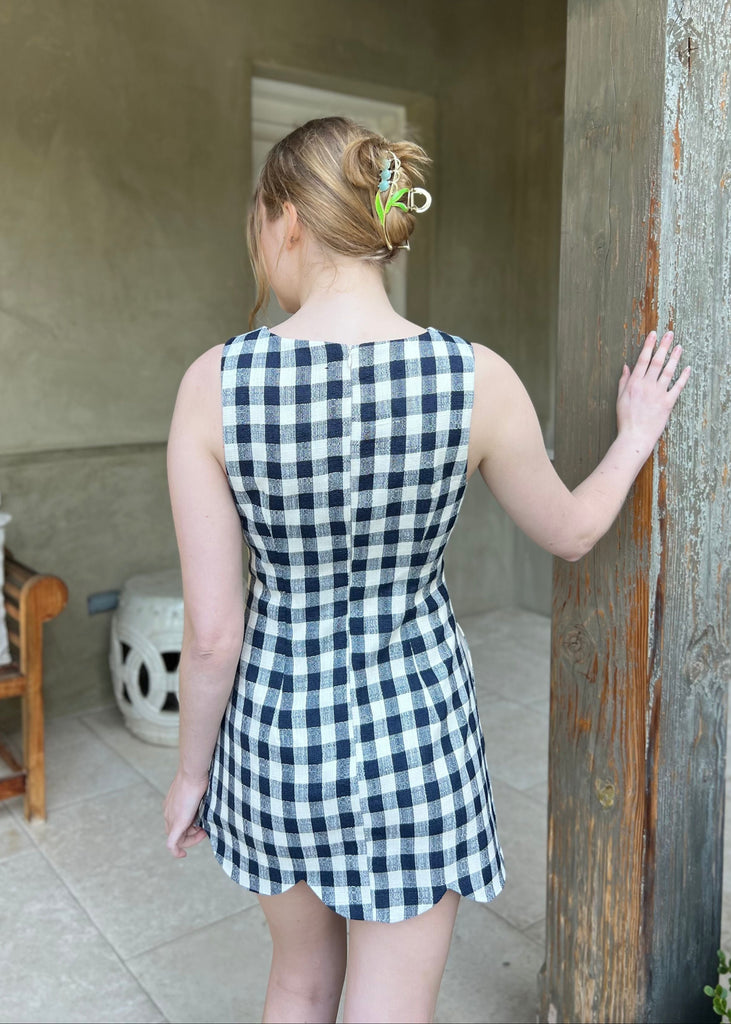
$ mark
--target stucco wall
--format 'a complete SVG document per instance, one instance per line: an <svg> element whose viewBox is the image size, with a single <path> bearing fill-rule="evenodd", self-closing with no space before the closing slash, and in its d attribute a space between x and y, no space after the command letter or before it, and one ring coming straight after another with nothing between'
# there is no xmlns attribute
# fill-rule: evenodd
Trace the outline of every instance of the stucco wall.
<svg viewBox="0 0 731 1024"><path fill-rule="evenodd" d="M531 72L515 87L518 104L516 120L515 233L514 237L511 310L514 320L509 355L528 388L537 410L548 449L554 448L555 388L555 362L557 342L563 143L563 118L565 65L566 9L564 0L521 5L520 49L527 57ZM518 606L547 615L551 609L552 558L517 530L513 568Z"/></svg>
<svg viewBox="0 0 731 1024"><path fill-rule="evenodd" d="M548 448L553 446L554 387L558 292L566 18L565 0L526 0L516 5L464 0L440 7L441 82L439 96L439 163L442 188L437 212L440 259L434 263L434 303L446 328L489 346L507 359L520 375L536 407ZM491 497L478 473L471 480L459 526L464 528L465 557L455 559L466 567L453 590L466 597L468 607L479 606L488 589L478 590L481 565L499 589L498 606L516 605L546 614L550 613L551 558L511 524ZM482 545L488 532L492 540L488 558ZM470 546L478 557L469 561Z"/></svg>
<svg viewBox="0 0 731 1024"><path fill-rule="evenodd" d="M550 370L542 328L554 314L539 307L525 323L516 317L516 240L537 230L539 244L557 244L555 217L540 206L547 179L522 175L533 204L524 209L516 196L521 161L533 156L531 122L517 115L532 60L520 52L527 40L543 53L550 45L492 3L463 2L447 9L437 1L414 3L408 34L386 30L394 8L383 0L350 7L347 19L338 0L282 0L266 5L250 0L42 0L3 0L0 12L0 270L0 487L4 508L14 516L8 539L19 557L64 577L71 591L70 607L47 630L47 708L50 715L107 702L111 694L106 664L109 615L88 617L86 595L118 586L134 572L176 564L176 555L164 475L164 444L177 385L186 366L203 350L245 329L251 294L243 231L249 189L248 86L252 73L264 73L400 101L436 159L432 185L436 201L416 240L410 284L411 317L486 343L507 355L524 377L546 422L545 379ZM516 532L476 475L448 552L447 573L458 615L522 601ZM531 264L536 278L552 265L548 250Z"/></svg>

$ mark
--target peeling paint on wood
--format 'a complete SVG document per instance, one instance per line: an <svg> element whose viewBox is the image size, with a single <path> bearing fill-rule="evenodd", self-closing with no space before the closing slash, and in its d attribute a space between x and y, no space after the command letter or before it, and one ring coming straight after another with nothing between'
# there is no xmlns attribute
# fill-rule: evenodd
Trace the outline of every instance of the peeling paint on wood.
<svg viewBox="0 0 731 1024"><path fill-rule="evenodd" d="M594 467L615 434L614 397L623 360L632 363L647 330L672 326L695 370L654 458L645 466L616 525L580 564L556 563L554 575L546 963L540 975L543 1021L714 1021L716 1017L701 987L712 980L720 934L723 809L727 690L731 669L731 492L728 467L731 430L731 144L728 114L729 68L731 64L731 0L665 0L658 4L569 0L556 448L556 468L573 487Z"/></svg>

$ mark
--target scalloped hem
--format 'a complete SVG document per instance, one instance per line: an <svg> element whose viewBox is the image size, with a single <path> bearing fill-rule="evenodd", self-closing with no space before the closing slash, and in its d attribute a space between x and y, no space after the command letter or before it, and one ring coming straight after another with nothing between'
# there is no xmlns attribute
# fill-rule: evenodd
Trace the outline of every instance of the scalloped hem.
<svg viewBox="0 0 731 1024"><path fill-rule="evenodd" d="M461 891L458 881L442 885L434 890L440 894L428 905L424 904L386 908L374 908L369 916L364 910L361 916L357 916L353 913L354 907L350 906L346 907L328 902L324 897L322 887L316 883L312 883L305 875L288 884L276 883L256 878L247 873L238 871L217 852L215 839L207 821L198 821L208 836L215 858L226 874L233 882L249 891L262 895L278 895L288 891L301 881L305 881L309 888L326 907L348 920L358 920L385 923L396 923L407 920L425 913L438 903L447 891L453 891L464 897L478 903L490 903L499 895L505 886L506 874L502 861L498 874L489 885L479 890Z"/></svg>

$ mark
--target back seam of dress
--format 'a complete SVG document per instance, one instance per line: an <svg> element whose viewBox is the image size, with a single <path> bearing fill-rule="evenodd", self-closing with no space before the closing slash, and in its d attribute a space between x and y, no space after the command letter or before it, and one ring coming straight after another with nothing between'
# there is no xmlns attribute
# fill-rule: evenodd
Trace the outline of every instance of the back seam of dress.
<svg viewBox="0 0 731 1024"><path fill-rule="evenodd" d="M347 353L347 379L344 383L349 395L348 415L344 418L347 425L348 442L347 473L347 485L344 489L348 501L346 521L348 530L347 547L349 554L349 566L346 605L346 680L348 709L353 709L349 715L349 736L351 751L358 751L357 723L359 718L354 665L351 620L351 593L353 574L355 519L356 514L353 483L354 409L356 402L353 374L354 352L350 346ZM361 787L365 780L363 766L357 755L353 760L353 770L350 779L354 809L357 804L357 818L353 822L360 850L357 855L361 872L365 867L370 883L368 892L373 892L374 880L366 851L368 847L365 831L365 817Z"/></svg>

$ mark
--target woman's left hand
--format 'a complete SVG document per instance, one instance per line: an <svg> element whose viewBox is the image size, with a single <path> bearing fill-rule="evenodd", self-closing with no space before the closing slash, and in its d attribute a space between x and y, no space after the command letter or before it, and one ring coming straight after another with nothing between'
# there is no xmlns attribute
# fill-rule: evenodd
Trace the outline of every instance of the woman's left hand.
<svg viewBox="0 0 731 1024"><path fill-rule="evenodd" d="M163 806L166 828L168 837L166 845L175 858L186 857L185 849L197 844L207 836L204 829L192 825L196 817L200 802L208 786L208 778L192 780L178 772L175 777L166 797Z"/></svg>

